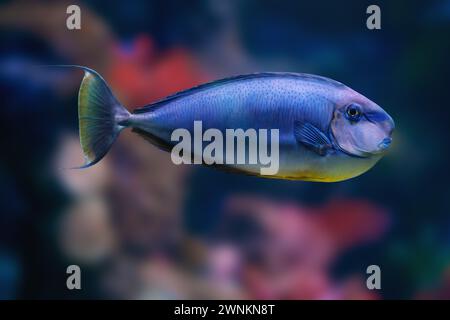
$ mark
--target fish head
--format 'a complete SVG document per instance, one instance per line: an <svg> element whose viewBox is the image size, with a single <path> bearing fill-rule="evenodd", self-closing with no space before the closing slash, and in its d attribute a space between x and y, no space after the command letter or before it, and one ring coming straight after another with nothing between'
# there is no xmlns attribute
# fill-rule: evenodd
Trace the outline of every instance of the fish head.
<svg viewBox="0 0 450 320"><path fill-rule="evenodd" d="M392 141L392 134L395 127L394 121L390 115L378 105L360 94L350 89L339 102L336 104L330 126L335 142L342 151L352 156L363 157L380 156L388 149Z"/></svg>

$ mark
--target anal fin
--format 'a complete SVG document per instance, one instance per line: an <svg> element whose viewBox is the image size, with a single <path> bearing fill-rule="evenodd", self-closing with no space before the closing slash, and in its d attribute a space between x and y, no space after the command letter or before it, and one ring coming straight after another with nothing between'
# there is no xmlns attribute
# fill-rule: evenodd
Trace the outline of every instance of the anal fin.
<svg viewBox="0 0 450 320"><path fill-rule="evenodd" d="M134 128L133 127L132 132L136 133L146 140L160 149L164 151L170 152L171 148L171 146L162 139L151 134L144 130L138 128Z"/></svg>

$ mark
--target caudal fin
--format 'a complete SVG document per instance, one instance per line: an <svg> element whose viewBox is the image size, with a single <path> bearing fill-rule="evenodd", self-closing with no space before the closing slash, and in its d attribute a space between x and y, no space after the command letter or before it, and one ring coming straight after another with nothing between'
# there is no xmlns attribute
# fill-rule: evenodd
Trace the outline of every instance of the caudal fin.
<svg viewBox="0 0 450 320"><path fill-rule="evenodd" d="M85 158L85 164L77 168L87 168L99 162L106 154L122 129L126 127L125 123L131 114L116 100L107 84L101 76L95 71L86 67L78 66L71 66L83 69L85 73L79 90L78 101L79 130L80 142Z"/></svg>

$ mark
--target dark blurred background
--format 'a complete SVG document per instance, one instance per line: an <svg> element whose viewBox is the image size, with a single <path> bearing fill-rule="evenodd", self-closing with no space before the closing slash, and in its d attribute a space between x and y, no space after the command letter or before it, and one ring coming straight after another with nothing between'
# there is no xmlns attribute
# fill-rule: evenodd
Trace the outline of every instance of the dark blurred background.
<svg viewBox="0 0 450 320"><path fill-rule="evenodd" d="M1 1L0 6L0 299L89 298L164 299L188 298L279 299L450 299L450 196L448 164L449 109L450 1L270 1L266 0L230 1L96 1ZM130 132L124 132L102 163L84 171L59 169L82 163L77 124L77 92L83 74L77 70L34 68L45 64L78 64L93 68L104 76L122 103L132 109L194 85L227 76L262 71L283 71L313 73L339 80L381 105L396 121L393 146L385 158L366 174L348 181L328 184L266 179L225 173L199 166L174 166L169 156ZM66 289L66 268L75 263L82 269L82 291ZM381 6L381 30L366 29L366 8L372 3ZM72 3L81 7L81 30L66 29L66 7ZM373 263L381 267L381 290L366 289L366 268Z"/></svg>

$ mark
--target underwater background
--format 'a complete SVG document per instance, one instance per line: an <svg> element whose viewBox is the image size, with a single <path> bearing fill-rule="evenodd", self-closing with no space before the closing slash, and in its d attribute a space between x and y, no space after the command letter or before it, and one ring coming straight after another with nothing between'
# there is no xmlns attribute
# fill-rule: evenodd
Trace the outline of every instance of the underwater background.
<svg viewBox="0 0 450 320"><path fill-rule="evenodd" d="M139 1L0 1L0 299L93 299L199 299L450 299L450 261L449 112L450 1L271 1L267 0ZM391 150L374 168L359 177L339 183L317 183L273 180L226 173L201 166L175 166L169 156L129 131L123 132L107 157L97 165L84 171L59 169L83 162L78 138L77 97L82 72L63 69L34 68L46 64L77 64L91 67L104 76L121 102L131 110L193 85L232 75L265 71L286 71L318 74L340 81L381 105L396 121ZM82 290L68 290L66 268L74 263L82 268ZM381 7L381 30L366 29L366 8L373 3ZM81 30L66 29L67 8L71 3L81 7ZM381 268L381 290L366 289L367 267L375 264Z"/></svg>

